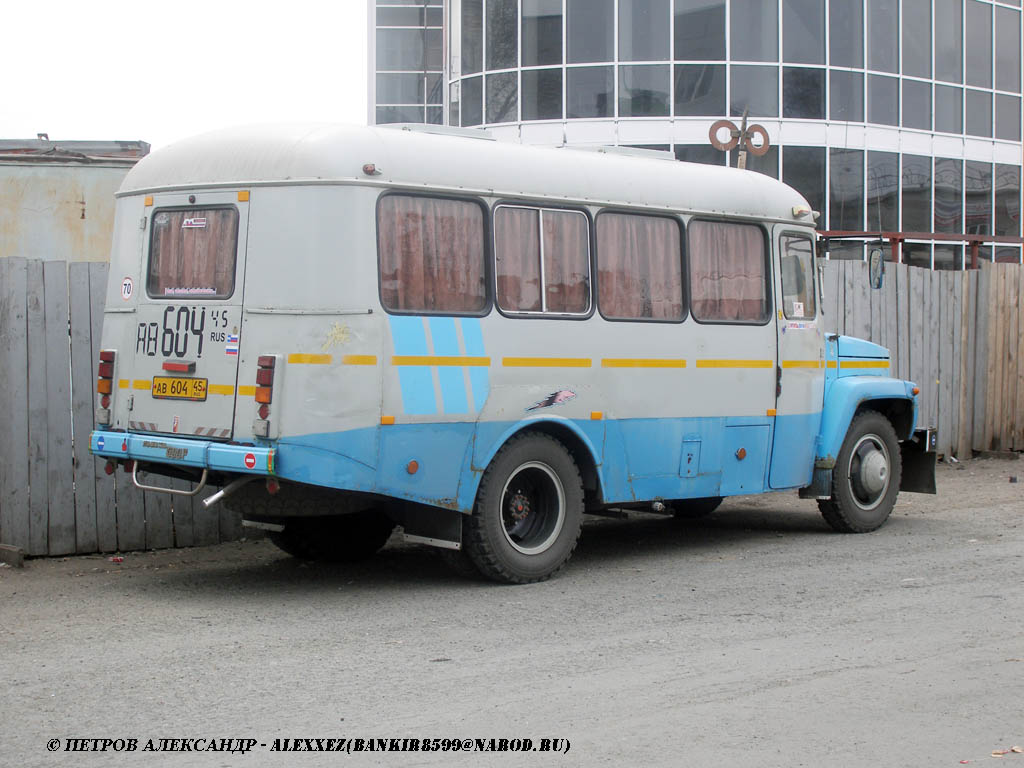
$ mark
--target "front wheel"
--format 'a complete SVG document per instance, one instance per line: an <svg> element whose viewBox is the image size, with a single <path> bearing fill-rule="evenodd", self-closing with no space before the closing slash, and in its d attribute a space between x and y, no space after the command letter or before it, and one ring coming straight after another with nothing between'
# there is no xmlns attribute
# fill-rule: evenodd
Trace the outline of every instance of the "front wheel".
<svg viewBox="0 0 1024 768"><path fill-rule="evenodd" d="M871 410L862 412L853 419L838 455L833 472L832 495L829 500L819 501L819 507L825 520L837 531L848 533L862 533L876 530L888 519L898 494L901 476L901 456L896 434L890 422L880 413Z"/></svg>
<svg viewBox="0 0 1024 768"><path fill-rule="evenodd" d="M509 583L529 583L547 579L567 562L575 548L580 533L584 503L582 483L577 465L562 443L549 435L533 432L514 437L498 452L482 478L473 513L465 522L464 541L466 553L482 574L494 580Z"/></svg>

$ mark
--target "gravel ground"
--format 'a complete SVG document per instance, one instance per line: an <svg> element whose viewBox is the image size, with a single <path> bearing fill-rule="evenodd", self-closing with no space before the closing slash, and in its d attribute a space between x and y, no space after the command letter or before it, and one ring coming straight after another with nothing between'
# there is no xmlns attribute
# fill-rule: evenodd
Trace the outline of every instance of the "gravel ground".
<svg viewBox="0 0 1024 768"><path fill-rule="evenodd" d="M989 459L939 469L939 496L904 495L885 528L863 536L833 534L810 503L787 493L729 500L710 519L682 524L652 515L587 521L578 551L565 570L546 583L515 587L468 581L449 573L432 550L393 540L377 558L357 566L306 565L291 559L263 540L192 549L127 554L120 565L100 556L28 561L24 569L0 568L0 766L116 765L131 766L495 765L508 766L937 766L992 762L991 752L1024 743L1024 478L1023 463ZM569 753L440 753L284 754L270 750L275 738L568 738ZM249 753L72 753L63 751L69 738L180 738L251 738L262 744ZM1024 753L999 758L1024 768ZM57 738L62 752L48 753L47 741Z"/></svg>

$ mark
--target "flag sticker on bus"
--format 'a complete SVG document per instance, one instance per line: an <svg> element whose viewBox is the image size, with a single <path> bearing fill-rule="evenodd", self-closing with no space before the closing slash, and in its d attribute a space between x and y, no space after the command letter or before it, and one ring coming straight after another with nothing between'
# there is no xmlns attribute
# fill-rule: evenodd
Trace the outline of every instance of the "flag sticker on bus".
<svg viewBox="0 0 1024 768"><path fill-rule="evenodd" d="M182 228L205 228L208 220L204 217L193 217L191 218L185 218L182 224Z"/></svg>
<svg viewBox="0 0 1024 768"><path fill-rule="evenodd" d="M227 343L225 349L225 354L235 356L237 356L239 351L239 336L236 334L227 334Z"/></svg>

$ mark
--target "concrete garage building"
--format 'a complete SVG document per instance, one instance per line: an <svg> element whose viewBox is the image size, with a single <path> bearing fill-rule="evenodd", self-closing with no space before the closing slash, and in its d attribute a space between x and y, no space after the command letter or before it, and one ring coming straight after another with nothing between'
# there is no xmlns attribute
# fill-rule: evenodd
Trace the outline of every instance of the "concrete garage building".
<svg viewBox="0 0 1024 768"><path fill-rule="evenodd" d="M748 167L781 179L799 189L820 213L819 230L903 233L897 255L906 263L940 270L970 267L971 253L962 241L940 239L957 234L1020 237L1022 145L1022 0L370 0L370 123L418 122L490 129L496 138L545 145L624 145L667 150L680 160L737 165L738 151L721 152L709 145L709 128L718 118L739 121L744 112L767 129L772 145L766 155L748 158ZM1021 246L1004 242L978 248L979 258L1020 263ZM863 258L862 244L833 242L831 258Z"/></svg>

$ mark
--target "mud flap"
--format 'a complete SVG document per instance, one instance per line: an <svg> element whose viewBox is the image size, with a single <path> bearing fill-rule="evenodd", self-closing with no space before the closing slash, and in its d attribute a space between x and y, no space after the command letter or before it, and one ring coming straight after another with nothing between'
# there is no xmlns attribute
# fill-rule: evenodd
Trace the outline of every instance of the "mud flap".
<svg viewBox="0 0 1024 768"><path fill-rule="evenodd" d="M463 513L457 511L411 503L407 503L389 511L392 518L403 527L404 539L409 542L425 544L446 549L458 550L462 549L462 523Z"/></svg>
<svg viewBox="0 0 1024 768"><path fill-rule="evenodd" d="M936 464L936 453L933 449L936 441L934 431L917 431L912 439L900 443L902 470L900 488L901 492L936 494L935 468Z"/></svg>

